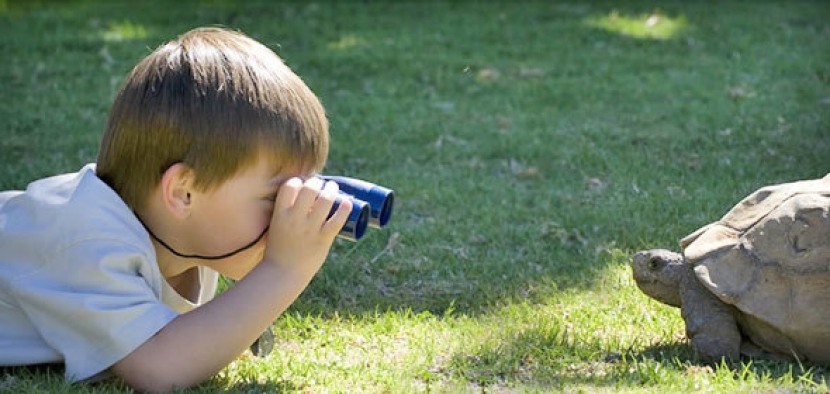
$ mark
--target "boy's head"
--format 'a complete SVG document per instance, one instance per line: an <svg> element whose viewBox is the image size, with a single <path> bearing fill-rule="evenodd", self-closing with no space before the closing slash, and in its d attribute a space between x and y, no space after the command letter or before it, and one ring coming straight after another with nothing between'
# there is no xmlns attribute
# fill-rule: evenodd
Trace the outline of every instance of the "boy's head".
<svg viewBox="0 0 830 394"><path fill-rule="evenodd" d="M207 190L217 187L240 171L253 165L263 155L271 160L276 173L283 168L302 168L312 171L322 171L328 152L328 124L322 104L299 77L291 71L273 51L243 34L219 28L198 28L190 31L160 47L140 62L127 77L113 104L102 140L97 162L97 175L116 190L129 207L135 210L142 208L151 192L157 187L165 170L177 162L186 165L195 174L195 186Z"/></svg>

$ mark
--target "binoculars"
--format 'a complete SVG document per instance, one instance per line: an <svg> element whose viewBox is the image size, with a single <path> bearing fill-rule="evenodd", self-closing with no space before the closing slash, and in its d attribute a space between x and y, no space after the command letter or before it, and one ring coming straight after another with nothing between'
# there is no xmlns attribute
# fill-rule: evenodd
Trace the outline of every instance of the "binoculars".
<svg viewBox="0 0 830 394"><path fill-rule="evenodd" d="M346 223L338 235L351 241L356 241L362 238L368 226L376 228L382 228L386 226L392 214L394 202L394 194L393 190L365 181L358 179L340 176L331 176L322 175L318 176L325 181L333 181L339 185L339 194L328 216L331 217L337 209L342 201L347 200L351 202L352 208Z"/></svg>

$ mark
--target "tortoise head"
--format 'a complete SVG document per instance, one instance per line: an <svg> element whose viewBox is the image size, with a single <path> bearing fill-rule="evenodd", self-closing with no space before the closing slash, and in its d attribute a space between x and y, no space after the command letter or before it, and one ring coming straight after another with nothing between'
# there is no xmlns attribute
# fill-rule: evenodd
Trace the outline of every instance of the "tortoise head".
<svg viewBox="0 0 830 394"><path fill-rule="evenodd" d="M684 263L682 254L660 249L640 251L632 259L630 263L634 279L642 292L651 297L663 303L677 307L681 307L680 288L681 279L690 272L690 266Z"/></svg>

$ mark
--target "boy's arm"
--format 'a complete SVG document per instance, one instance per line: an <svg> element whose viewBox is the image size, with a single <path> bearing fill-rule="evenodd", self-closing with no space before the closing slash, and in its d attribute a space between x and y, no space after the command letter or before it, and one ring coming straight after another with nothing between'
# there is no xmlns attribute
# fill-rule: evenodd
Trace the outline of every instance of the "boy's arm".
<svg viewBox="0 0 830 394"><path fill-rule="evenodd" d="M334 216L327 220L337 190L331 181L321 193L319 181L310 180L304 184L296 177L281 187L276 201L264 259L247 275L228 290L210 302L188 313L177 317L154 336L112 367L112 371L132 387L144 391L163 391L195 385L212 376L241 354L302 292L322 265L337 234L344 223L351 208L350 204L341 204Z"/></svg>
<svg viewBox="0 0 830 394"><path fill-rule="evenodd" d="M227 291L203 306L176 318L154 336L112 367L112 371L130 386L139 390L154 392L189 387L200 383L223 368L237 357L292 303L308 284L311 278L303 277L263 262Z"/></svg>

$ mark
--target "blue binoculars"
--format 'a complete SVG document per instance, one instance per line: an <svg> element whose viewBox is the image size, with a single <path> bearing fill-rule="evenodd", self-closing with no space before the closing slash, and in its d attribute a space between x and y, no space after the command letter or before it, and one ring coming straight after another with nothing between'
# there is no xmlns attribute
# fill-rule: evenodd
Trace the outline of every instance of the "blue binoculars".
<svg viewBox="0 0 830 394"><path fill-rule="evenodd" d="M394 194L393 190L365 181L349 177L320 175L321 180L337 182L339 189L339 194L328 217L334 213L344 199L351 202L352 208L346 223L338 236L353 241L361 240L368 226L376 228L382 228L386 226L392 214L394 202Z"/></svg>

